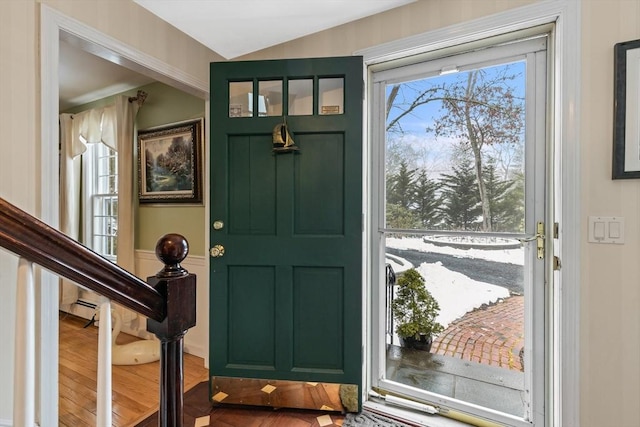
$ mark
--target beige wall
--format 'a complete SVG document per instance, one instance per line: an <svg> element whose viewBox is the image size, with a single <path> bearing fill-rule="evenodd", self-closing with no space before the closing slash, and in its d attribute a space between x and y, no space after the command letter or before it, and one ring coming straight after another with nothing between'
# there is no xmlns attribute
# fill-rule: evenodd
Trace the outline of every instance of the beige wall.
<svg viewBox="0 0 640 427"><path fill-rule="evenodd" d="M35 212L38 198L37 189L38 152L37 141L39 133L37 104L38 88L36 81L37 76L36 31L36 5L32 2L10 2L0 2L0 108L0 127L3 131L0 140L0 151L5 159L0 170L0 197L5 199L32 213ZM0 342L13 343L14 337L16 258L2 251L0 257ZM12 399L13 345L4 345L0 356L0 421L10 419Z"/></svg>
<svg viewBox="0 0 640 427"><path fill-rule="evenodd" d="M611 180L613 117L613 45L618 42L640 39L640 0L582 0L582 13L581 152L580 162L582 179L581 200L583 238L582 242L581 277L581 388L582 426L638 426L640 422L640 191L640 180ZM625 245L610 245L587 243L587 219L588 215L625 216L626 236Z"/></svg>
<svg viewBox="0 0 640 427"><path fill-rule="evenodd" d="M536 2L535 0L420 0L404 7L392 10L348 24L312 35L240 58L247 59L289 58L323 56L344 56L351 55L356 51L413 35L475 19Z"/></svg>

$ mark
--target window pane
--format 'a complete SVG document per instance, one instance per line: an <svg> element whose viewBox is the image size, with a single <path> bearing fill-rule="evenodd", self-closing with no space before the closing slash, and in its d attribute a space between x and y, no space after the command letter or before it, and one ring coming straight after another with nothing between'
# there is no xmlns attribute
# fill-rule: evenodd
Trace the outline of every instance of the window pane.
<svg viewBox="0 0 640 427"><path fill-rule="evenodd" d="M298 80L290 80L288 83L288 97L289 101L288 110L289 115L313 115L313 79L300 79Z"/></svg>
<svg viewBox="0 0 640 427"><path fill-rule="evenodd" d="M399 233L386 238L386 260L396 275L395 283L387 283L386 302L386 379L413 387L482 406L520 417L524 415L525 320L524 271L525 251L518 241L513 240L500 247L493 241L482 242L475 240L473 245L443 236L436 239ZM437 333L422 342L400 337L406 330L401 326L412 323L424 325L426 318L436 323ZM418 310L414 311L408 282L403 278L412 267L420 278L428 294L423 301L436 301L437 305L422 302L418 296Z"/></svg>
<svg viewBox="0 0 640 427"><path fill-rule="evenodd" d="M441 76L387 85L386 90L387 119L386 126L386 228L524 233L524 147L525 137L524 92L525 84L524 61Z"/></svg>
<svg viewBox="0 0 640 427"><path fill-rule="evenodd" d="M118 202L117 196L113 195L95 195L94 198L93 208L92 249L103 256L113 259L117 254L116 250Z"/></svg>
<svg viewBox="0 0 640 427"><path fill-rule="evenodd" d="M524 402L525 336L525 247L516 239L496 237L500 232L521 234L525 232L525 62L515 62L450 74L387 84L385 88L385 224L386 262L396 271L397 283L388 285L386 296L386 343L388 347L385 372L389 380L520 417L526 415ZM428 290L428 300L438 304L424 303L414 312L411 306L403 312L402 300L409 302L406 279L417 274L418 288ZM446 235L412 233L406 230L444 230ZM417 324L426 332L416 332L406 326ZM437 323L425 326L426 318Z"/></svg>
<svg viewBox="0 0 640 427"><path fill-rule="evenodd" d="M318 110L320 115L335 114L344 114L344 78L319 78L319 103Z"/></svg>
<svg viewBox="0 0 640 427"><path fill-rule="evenodd" d="M259 81L259 116L282 116L283 107L282 103L283 97L283 84L282 80L276 80L272 81Z"/></svg>
<svg viewBox="0 0 640 427"><path fill-rule="evenodd" d="M229 82L229 117L251 117L253 114L253 81L247 81L243 82Z"/></svg>

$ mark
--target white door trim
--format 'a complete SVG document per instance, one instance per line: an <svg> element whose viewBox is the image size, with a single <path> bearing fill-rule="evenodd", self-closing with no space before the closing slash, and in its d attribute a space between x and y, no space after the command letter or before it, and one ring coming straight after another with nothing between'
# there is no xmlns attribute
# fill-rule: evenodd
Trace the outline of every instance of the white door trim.
<svg viewBox="0 0 640 427"><path fill-rule="evenodd" d="M553 214L560 224L560 238L556 243L556 252L562 260L563 268L555 274L554 299L557 311L552 328L554 334L552 365L549 381L552 389L545 393L547 411L545 425L563 426L579 425L580 401L579 331L580 321L580 234L579 172L580 96L580 0L546 0L501 13L373 47L354 53L363 56L366 68L370 70L377 64L411 55L418 54L549 23L555 23L554 37L549 47L552 51L555 71L551 100L554 116L550 118L553 122L554 156L556 197ZM368 347L365 361L376 359L377 355ZM369 157L372 143L369 135L368 148ZM371 368L366 368L367 375L371 375ZM365 174L370 175L371 171L365 168ZM365 384L371 384L370 379L366 379ZM372 224L371 217L365 222ZM364 204L371 206L370 200Z"/></svg>
<svg viewBox="0 0 640 427"><path fill-rule="evenodd" d="M209 95L208 83L115 39L63 14L47 5L41 3L40 59L41 109L41 144L40 219L55 228L59 228L58 139L59 93L58 89L59 49L60 38L75 43L83 49L123 66L167 84L205 100L205 110L208 111ZM56 276L43 271L40 289L40 306L39 377L39 400L40 427L58 427L58 323L59 293Z"/></svg>

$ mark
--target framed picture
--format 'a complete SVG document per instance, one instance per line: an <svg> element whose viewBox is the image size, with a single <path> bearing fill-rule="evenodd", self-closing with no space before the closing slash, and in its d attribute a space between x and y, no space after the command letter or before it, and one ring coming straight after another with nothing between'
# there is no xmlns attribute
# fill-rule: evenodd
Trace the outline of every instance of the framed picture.
<svg viewBox="0 0 640 427"><path fill-rule="evenodd" d="M203 119L192 120L146 130L138 131L138 177L139 203L202 203L202 137Z"/></svg>
<svg viewBox="0 0 640 427"><path fill-rule="evenodd" d="M614 133L613 168L612 179L640 178L640 40L617 43L614 47Z"/></svg>

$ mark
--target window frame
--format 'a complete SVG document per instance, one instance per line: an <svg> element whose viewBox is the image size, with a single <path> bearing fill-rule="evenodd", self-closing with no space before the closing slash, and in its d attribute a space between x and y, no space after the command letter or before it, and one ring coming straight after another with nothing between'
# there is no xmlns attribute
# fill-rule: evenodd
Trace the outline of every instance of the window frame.
<svg viewBox="0 0 640 427"><path fill-rule="evenodd" d="M546 133L544 129L545 116L543 103L543 112L536 111L539 107L538 99L546 99L546 88L533 84L531 80L539 81L541 73L544 83L548 68L539 66L537 57L547 58L547 34L543 33L539 37L518 39L506 44L487 38L483 49L459 49L453 54L412 64L402 64L393 68L394 62L389 63L387 69L373 72L371 77L372 87L372 109L380 119L374 122L376 127L371 129L373 140L373 162L379 166L371 171L373 182L372 193L378 195L370 211L378 213L372 223L371 243L374 252L379 254L379 258L372 258L372 271L382 271L384 264L384 236L388 233L405 231L414 234L433 234L432 230L401 230L385 228L385 192L386 186L384 113L386 105L386 85L437 76L444 70L453 66L460 72L518 60L527 62L527 74L533 71L534 75L526 76L527 91L526 128L527 170L533 170L534 165L545 160L543 155L530 151L536 146L544 150ZM470 411L478 417L484 417L509 425L527 426L532 424L526 418L534 420L543 410L545 374L539 372L533 377L531 368L525 371L525 393L530 393L528 401L533 407L525 406L524 419L467 403L460 403L456 399L436 396L426 390L416 392L422 398L455 410ZM525 334L526 347L534 359L534 368L544 372L545 360L543 354L530 352L544 346L544 322L540 317L534 326L532 313L535 304L539 311L546 312L543 293L532 288L526 302L525 330L534 332ZM539 175L547 175L544 171L525 182L526 205L533 207L535 199L544 197L544 176L541 184ZM387 379L381 372L371 384L402 394L405 387ZM438 229L437 234L496 236L526 238L525 234L442 231ZM379 344L380 333L372 338L374 355L378 351L375 362L382 372L386 357L383 345ZM534 217L532 208L527 208L526 234L534 234L536 217L540 220L540 215L546 217L545 212L537 212ZM536 271L537 281L544 282L544 266L532 262L530 268ZM381 313L382 302L373 295L374 309ZM551 222L545 217L545 222Z"/></svg>
<svg viewBox="0 0 640 427"><path fill-rule="evenodd" d="M82 156L82 196L83 200L82 223L82 242L88 247L97 253L113 262L117 260L117 233L108 233L105 221L105 229L97 230L96 221L100 218L104 219L111 218L117 225L118 220L117 215L118 177L117 152L103 143L92 143L87 145L87 150ZM98 212L98 201L116 197L115 213ZM96 240L99 236L111 240L111 247L115 249L110 254L100 248ZM107 169L112 168L112 171L105 171L101 164L106 158ZM107 180L106 186L99 183L102 178ZM113 192L105 191L105 187L113 187ZM108 159L115 158L113 165ZM110 178L114 178L113 183L109 184ZM108 246L107 241L102 244Z"/></svg>

